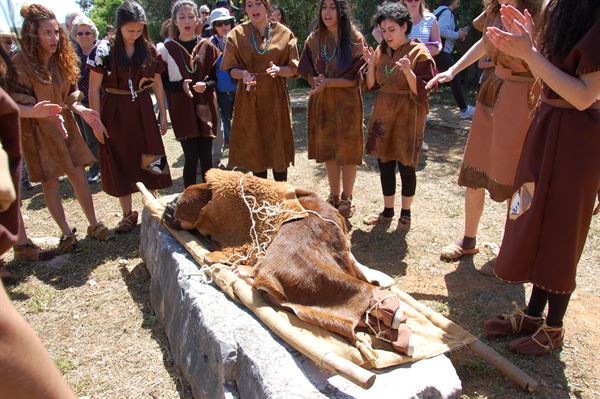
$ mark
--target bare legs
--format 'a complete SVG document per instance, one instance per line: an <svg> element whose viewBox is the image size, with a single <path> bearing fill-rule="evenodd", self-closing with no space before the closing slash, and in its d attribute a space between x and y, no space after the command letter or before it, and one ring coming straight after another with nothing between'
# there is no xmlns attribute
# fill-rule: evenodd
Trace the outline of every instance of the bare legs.
<svg viewBox="0 0 600 399"><path fill-rule="evenodd" d="M356 177L357 169L357 165L348 165L340 166L334 161L327 161L326 166L330 191L331 195L338 196L343 194L346 198L351 198L353 194L353 190ZM342 193L340 191L342 189Z"/></svg>

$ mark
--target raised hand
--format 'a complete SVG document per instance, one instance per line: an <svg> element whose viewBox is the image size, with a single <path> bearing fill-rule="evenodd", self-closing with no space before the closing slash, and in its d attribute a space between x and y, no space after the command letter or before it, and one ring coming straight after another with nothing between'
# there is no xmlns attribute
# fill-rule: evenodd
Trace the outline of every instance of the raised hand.
<svg viewBox="0 0 600 399"><path fill-rule="evenodd" d="M522 32L520 28L516 22L523 26L533 40L533 34L535 30L535 25L532 17L528 10L522 13L514 7L510 5L503 5L501 8L501 19L504 26L507 32L515 34L521 34Z"/></svg>
<svg viewBox="0 0 600 399"><path fill-rule="evenodd" d="M363 58L366 63L370 66L374 65L375 61L375 52L373 48L367 45L363 46Z"/></svg>
<svg viewBox="0 0 600 399"><path fill-rule="evenodd" d="M527 62L530 55L536 51L531 38L525 27L519 22L515 20L514 23L520 33L512 33L506 32L494 27L487 27L486 35L497 49L510 56L520 58Z"/></svg>
<svg viewBox="0 0 600 399"><path fill-rule="evenodd" d="M404 72L410 71L411 67L411 61L406 57L408 56L405 56L400 59L401 60L396 61L395 65L399 68L398 69Z"/></svg>
<svg viewBox="0 0 600 399"><path fill-rule="evenodd" d="M193 87L192 87L194 91L201 94L205 92L207 88L207 86L205 82L196 82Z"/></svg>
<svg viewBox="0 0 600 399"><path fill-rule="evenodd" d="M266 73L273 78L277 77L280 71L280 67L276 65L271 61L269 64L269 68L266 69Z"/></svg>

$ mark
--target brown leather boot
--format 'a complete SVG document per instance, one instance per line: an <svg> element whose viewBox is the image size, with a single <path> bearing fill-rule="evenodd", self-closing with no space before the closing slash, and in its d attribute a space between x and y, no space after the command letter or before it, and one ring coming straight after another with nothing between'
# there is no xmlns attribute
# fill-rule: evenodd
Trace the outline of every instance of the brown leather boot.
<svg viewBox="0 0 600 399"><path fill-rule="evenodd" d="M534 317L526 315L523 309L518 308L515 303L515 311L511 314L498 315L494 318L487 320L484 324L484 335L487 337L502 337L517 334L531 334L537 330L544 322L544 317Z"/></svg>
<svg viewBox="0 0 600 399"><path fill-rule="evenodd" d="M508 347L511 351L525 355L540 355L551 352L562 347L564 335L564 327L550 327L544 322L533 335L525 337L521 337L511 341L508 343Z"/></svg>
<svg viewBox="0 0 600 399"><path fill-rule="evenodd" d="M352 217L354 213L355 209L355 206L352 201L352 196L347 197L343 194L342 193L341 200L341 201L338 207L339 212L344 218L348 219Z"/></svg>

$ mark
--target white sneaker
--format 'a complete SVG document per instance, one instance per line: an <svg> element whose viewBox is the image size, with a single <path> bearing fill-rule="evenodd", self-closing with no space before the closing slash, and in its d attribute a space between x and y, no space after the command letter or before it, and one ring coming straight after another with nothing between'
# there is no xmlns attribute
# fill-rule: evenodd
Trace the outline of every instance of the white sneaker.
<svg viewBox="0 0 600 399"><path fill-rule="evenodd" d="M429 149L429 147L427 143L425 142L423 142L422 145L422 151L428 151Z"/></svg>
<svg viewBox="0 0 600 399"><path fill-rule="evenodd" d="M470 118L474 115L475 111L475 107L468 105L468 106L464 111L460 111L460 118L462 119L466 119Z"/></svg>

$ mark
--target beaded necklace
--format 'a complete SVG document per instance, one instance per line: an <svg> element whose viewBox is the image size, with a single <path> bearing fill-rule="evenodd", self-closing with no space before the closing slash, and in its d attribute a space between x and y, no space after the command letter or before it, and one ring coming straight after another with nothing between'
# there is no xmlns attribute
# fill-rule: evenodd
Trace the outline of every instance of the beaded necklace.
<svg viewBox="0 0 600 399"><path fill-rule="evenodd" d="M254 31L254 29L251 25L250 29L251 27L252 40L255 51L260 55L266 55L269 50L269 48L271 40L271 27L270 23L268 23L267 28L267 37L265 47L264 51L263 49L262 51L257 43Z"/></svg>
<svg viewBox="0 0 600 399"><path fill-rule="evenodd" d="M327 63L331 62L331 60L335 57L337 50L337 46L338 45L334 46L333 51L331 55L328 54L327 49L327 43L325 43L322 48L321 51L322 56L324 61Z"/></svg>

